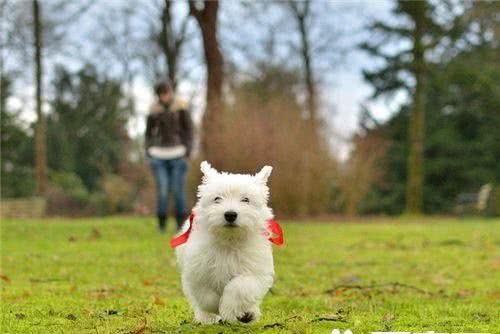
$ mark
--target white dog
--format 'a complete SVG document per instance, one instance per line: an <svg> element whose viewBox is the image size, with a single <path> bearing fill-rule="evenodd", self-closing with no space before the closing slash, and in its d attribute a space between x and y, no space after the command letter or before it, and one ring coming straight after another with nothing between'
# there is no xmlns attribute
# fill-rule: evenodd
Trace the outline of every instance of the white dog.
<svg viewBox="0 0 500 334"><path fill-rule="evenodd" d="M255 175L219 173L205 161L200 164L203 175L202 183L198 189L198 201L189 220L184 224L183 233L171 242L172 247L179 246L176 253L182 274L182 287L194 311L195 319L203 324L215 323L219 320L249 322L258 319L260 315L260 304L264 296L273 284L274 270L271 242L282 244L281 228L273 220L272 210L267 206L269 191L267 181L273 168L267 165ZM278 233L278 239L269 238L271 232ZM269 221L279 230L269 226Z"/></svg>

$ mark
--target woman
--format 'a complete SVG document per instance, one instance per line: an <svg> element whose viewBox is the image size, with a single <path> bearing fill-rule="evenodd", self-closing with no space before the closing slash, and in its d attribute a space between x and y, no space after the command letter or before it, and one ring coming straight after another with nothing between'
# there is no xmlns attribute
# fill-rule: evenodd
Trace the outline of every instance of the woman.
<svg viewBox="0 0 500 334"><path fill-rule="evenodd" d="M187 216L186 202L184 189L185 177L187 169L187 160L191 153L193 137L193 128L191 119L185 103L174 97L172 87L169 82L160 82L155 87L157 102L152 105L147 120L145 139L146 153L150 159L150 163L156 180L157 190L157 213L159 228L162 233L166 230L166 221L168 217L168 197L171 192L174 196L175 202L175 215L177 223L177 229L180 229Z"/></svg>

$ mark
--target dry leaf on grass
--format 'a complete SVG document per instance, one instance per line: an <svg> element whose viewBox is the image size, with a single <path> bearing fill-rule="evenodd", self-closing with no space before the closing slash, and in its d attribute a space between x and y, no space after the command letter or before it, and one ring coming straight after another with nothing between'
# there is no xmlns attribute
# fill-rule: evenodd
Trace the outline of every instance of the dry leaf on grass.
<svg viewBox="0 0 500 334"><path fill-rule="evenodd" d="M147 322L146 318L144 318L140 325L131 333L134 334L143 334L145 332L146 328Z"/></svg>
<svg viewBox="0 0 500 334"><path fill-rule="evenodd" d="M155 281L152 279L144 279L143 281L143 285L146 286L150 286L155 284Z"/></svg>
<svg viewBox="0 0 500 334"><path fill-rule="evenodd" d="M155 294L153 296L153 303L156 305L161 305L161 306L165 305L165 302L161 299Z"/></svg>
<svg viewBox="0 0 500 334"><path fill-rule="evenodd" d="M88 239L91 240L96 240L101 238L102 237L101 233L97 228L93 228L90 235L89 235Z"/></svg>

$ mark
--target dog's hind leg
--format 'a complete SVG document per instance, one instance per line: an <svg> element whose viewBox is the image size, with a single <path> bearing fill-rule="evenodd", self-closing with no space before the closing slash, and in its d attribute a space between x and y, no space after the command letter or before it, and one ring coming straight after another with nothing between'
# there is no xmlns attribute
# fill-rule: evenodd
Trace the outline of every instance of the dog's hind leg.
<svg viewBox="0 0 500 334"><path fill-rule="evenodd" d="M222 320L233 322L237 321L244 322L249 322L257 320L260 316L260 311L259 306L261 301L271 286L273 279L272 275L262 275L256 276L242 275L234 278L226 285L221 300L219 310Z"/></svg>

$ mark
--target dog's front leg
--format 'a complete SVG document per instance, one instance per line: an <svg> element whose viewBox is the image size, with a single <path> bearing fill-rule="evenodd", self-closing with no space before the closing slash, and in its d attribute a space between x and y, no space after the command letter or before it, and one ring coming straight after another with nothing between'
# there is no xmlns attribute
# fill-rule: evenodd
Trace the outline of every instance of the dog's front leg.
<svg viewBox="0 0 500 334"><path fill-rule="evenodd" d="M219 312L222 320L233 322L237 321L246 322L257 320L260 316L260 312L259 305L265 295L272 285L273 279L273 275L260 275L256 276L246 275L242 275L234 278L228 283L224 289L219 308Z"/></svg>

